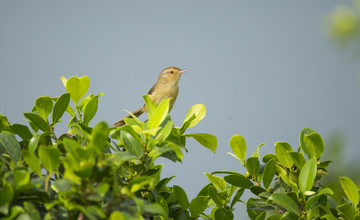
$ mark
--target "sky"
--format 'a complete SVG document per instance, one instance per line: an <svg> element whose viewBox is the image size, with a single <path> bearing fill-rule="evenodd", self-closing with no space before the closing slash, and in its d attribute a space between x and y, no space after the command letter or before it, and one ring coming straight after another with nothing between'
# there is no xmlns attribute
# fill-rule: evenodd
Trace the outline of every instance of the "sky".
<svg viewBox="0 0 360 220"><path fill-rule="evenodd" d="M143 105L142 97L152 86L163 68L174 65L188 70L179 81L180 92L171 113L176 126L181 126L188 109L195 104L202 103L207 107L207 115L196 127L188 129L189 133L211 133L218 137L218 146L216 155L189 138L187 142L189 152L185 154L182 163L173 163L165 159L158 160L164 165L162 177L177 175L170 183L184 188L190 200L209 182L203 173L219 170L246 172L239 162L226 153L232 151L228 143L232 135L239 134L246 139L249 155L260 143L266 143L260 150L261 155L274 152L274 142L287 142L296 150L299 145L299 135L302 128L310 127L322 135L326 143L333 134L344 134L347 160L355 159L359 154L358 138L360 126L360 105L359 100L360 86L358 78L359 66L349 54L339 51L325 31L326 18L338 4L352 5L351 1L328 0L324 1L217 1L213 0L183 1L102 1L86 0L34 1L0 1L0 113L7 116L10 122L26 124L22 112L30 112L36 98L40 96L58 96L66 92L59 77L89 76L91 80L89 93L97 94L101 92L107 94L100 97L98 112L91 125L102 120L112 124L127 114L124 109L132 111ZM246 205L238 205L235 213L239 214ZM146 120L146 115L140 118Z"/></svg>

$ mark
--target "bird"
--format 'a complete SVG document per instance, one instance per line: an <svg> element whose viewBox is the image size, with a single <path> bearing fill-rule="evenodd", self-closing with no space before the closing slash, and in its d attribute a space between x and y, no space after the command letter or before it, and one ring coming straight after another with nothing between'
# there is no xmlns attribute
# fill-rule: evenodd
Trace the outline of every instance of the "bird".
<svg viewBox="0 0 360 220"><path fill-rule="evenodd" d="M175 66L171 66L162 70L159 75L157 82L153 86L148 92L150 99L155 105L159 105L162 101L171 97L169 105L169 112L171 110L176 100L178 94L179 88L178 83L180 78L183 73L188 71ZM113 127L122 127L125 123L124 118L132 118L132 115L138 117L148 110L145 105L140 108L136 110L129 115L117 122L113 124Z"/></svg>

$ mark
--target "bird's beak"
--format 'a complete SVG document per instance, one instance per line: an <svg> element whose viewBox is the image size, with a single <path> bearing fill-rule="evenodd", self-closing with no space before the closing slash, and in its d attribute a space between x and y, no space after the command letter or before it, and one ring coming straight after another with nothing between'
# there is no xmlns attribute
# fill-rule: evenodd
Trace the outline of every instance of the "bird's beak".
<svg viewBox="0 0 360 220"><path fill-rule="evenodd" d="M187 72L187 70L182 70L178 72L181 74L185 72Z"/></svg>

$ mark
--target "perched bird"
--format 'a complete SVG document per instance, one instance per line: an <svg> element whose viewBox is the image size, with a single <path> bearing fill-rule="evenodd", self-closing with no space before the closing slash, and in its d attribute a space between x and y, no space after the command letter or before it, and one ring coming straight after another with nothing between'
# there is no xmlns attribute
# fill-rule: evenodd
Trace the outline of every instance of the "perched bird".
<svg viewBox="0 0 360 220"><path fill-rule="evenodd" d="M157 105L165 99L170 98L170 106L169 110L171 110L176 100L178 93L179 89L178 84L180 78L182 74L187 71L174 66L170 66L172 67L168 67L161 71L157 81L151 89L147 93L152 101ZM145 105L131 113L137 117L141 115L142 113L147 112L146 106ZM115 127L119 127L125 124L124 119L123 119L112 125ZM131 118L133 117L129 115L124 118Z"/></svg>

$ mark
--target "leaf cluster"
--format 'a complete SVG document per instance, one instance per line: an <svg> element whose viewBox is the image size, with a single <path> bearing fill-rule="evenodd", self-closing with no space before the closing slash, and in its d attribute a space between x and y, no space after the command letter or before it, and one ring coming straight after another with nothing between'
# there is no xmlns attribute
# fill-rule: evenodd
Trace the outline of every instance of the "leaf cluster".
<svg viewBox="0 0 360 220"><path fill-rule="evenodd" d="M232 171L215 171L210 174L205 173L211 183L204 187L198 197L208 200L207 207L212 207L211 213L208 217L212 219L234 219L233 215L234 205L239 202L247 204L246 205L249 218L258 220L267 219L360 219L359 208L359 194L357 186L350 178L344 177L340 177L340 182L346 196L340 204L336 205L332 197L333 191L328 187L322 185L320 181L323 175L327 175L327 168L331 161L321 161L320 158L324 151L324 143L322 137L316 132L309 128L304 128L300 134L300 146L295 152L288 143L282 142L275 142L275 154L266 154L261 158L259 150L264 144L259 145L250 157L246 157L247 153L247 148L245 139L240 135L234 135L230 140L230 146L233 152L228 154L235 158L247 171L243 174ZM245 190L249 190L253 196L246 201L242 201L241 197Z"/></svg>
<svg viewBox="0 0 360 220"><path fill-rule="evenodd" d="M0 218L7 219L27 218L32 219L169 219L190 218L188 197L180 186L167 186L174 176L161 179L160 175L162 166L155 163L160 156L175 162L182 162L187 138L193 138L201 144L215 153L217 145L216 136L204 133L186 133L187 128L194 126L205 117L206 110L203 104L195 105L189 110L181 127L175 127L169 115L169 99L165 100L157 106L152 103L147 95L143 97L149 113L149 120L142 122L138 118L126 119L126 125L119 128L109 127L106 122L98 122L93 127L89 124L97 112L99 99L103 94L85 96L90 86L90 78L84 77L61 78L67 92L57 97L44 96L37 98L31 111L23 114L30 125L11 124L5 116L0 115ZM71 119L68 124L69 132L58 135L55 131L58 124L62 122L64 114L70 115Z"/></svg>

